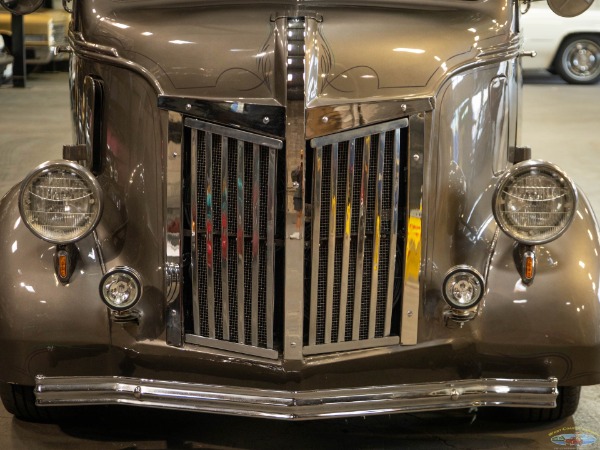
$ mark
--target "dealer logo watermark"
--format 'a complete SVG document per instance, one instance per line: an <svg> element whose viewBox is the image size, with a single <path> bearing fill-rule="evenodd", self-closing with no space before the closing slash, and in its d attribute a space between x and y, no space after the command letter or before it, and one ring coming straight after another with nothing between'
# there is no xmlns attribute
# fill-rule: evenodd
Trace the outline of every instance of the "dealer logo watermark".
<svg viewBox="0 0 600 450"><path fill-rule="evenodd" d="M578 429L574 427L565 427L549 433L549 436L552 443L558 446L571 447L579 448L580 447L587 446L600 443L600 436L596 433L592 431L584 429Z"/></svg>

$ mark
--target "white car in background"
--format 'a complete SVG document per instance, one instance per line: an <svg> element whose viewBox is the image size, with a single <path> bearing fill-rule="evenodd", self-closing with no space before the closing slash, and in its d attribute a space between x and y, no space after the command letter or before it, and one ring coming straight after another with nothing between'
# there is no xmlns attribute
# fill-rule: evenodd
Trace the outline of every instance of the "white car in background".
<svg viewBox="0 0 600 450"><path fill-rule="evenodd" d="M0 34L0 85L8 81L12 78L13 58L9 53L6 47L2 36Z"/></svg>
<svg viewBox="0 0 600 450"><path fill-rule="evenodd" d="M600 1L596 1L589 10L579 16L572 18L559 17L550 10L545 2L532 2L529 11L521 17L524 34L525 50L537 52L536 58L522 58L523 69L545 69L560 76L569 83L576 84L592 84L600 81Z"/></svg>

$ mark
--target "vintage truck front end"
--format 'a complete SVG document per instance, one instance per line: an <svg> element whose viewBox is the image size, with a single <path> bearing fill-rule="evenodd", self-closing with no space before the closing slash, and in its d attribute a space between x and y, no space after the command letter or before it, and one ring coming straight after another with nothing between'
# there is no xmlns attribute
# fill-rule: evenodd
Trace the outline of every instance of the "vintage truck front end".
<svg viewBox="0 0 600 450"><path fill-rule="evenodd" d="M4 197L0 206L0 325L2 398L10 411L26 417L15 398L36 398L37 407L114 403L288 419L330 417L492 405L547 409L546 419L562 415L552 409L563 397L573 401L579 386L600 383L599 229L587 200L563 172L549 163L533 160L519 142L520 42L518 4L508 1L427 0L367 1L96 1L76 0L70 32L71 76L76 143L65 147L65 160L44 163Z"/></svg>

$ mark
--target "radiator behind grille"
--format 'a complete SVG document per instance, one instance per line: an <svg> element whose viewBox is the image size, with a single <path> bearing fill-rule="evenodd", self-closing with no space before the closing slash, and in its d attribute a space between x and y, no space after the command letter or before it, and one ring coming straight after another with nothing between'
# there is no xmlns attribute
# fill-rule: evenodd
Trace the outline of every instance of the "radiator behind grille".
<svg viewBox="0 0 600 450"><path fill-rule="evenodd" d="M399 342L398 337L393 335L392 322L395 265L398 240L400 195L407 195L400 176L405 160L406 143L401 137L401 129L407 127L406 119L311 140L313 152L311 237L310 276L310 288L307 299L310 312L306 354Z"/></svg>

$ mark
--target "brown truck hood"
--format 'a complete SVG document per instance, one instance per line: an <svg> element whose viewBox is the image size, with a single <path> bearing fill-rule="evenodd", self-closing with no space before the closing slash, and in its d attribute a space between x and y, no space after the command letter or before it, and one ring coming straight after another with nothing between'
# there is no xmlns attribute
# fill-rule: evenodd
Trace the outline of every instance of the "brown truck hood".
<svg viewBox="0 0 600 450"><path fill-rule="evenodd" d="M335 103L400 98L432 94L449 73L487 54L507 47L512 39L506 2L454 0L409 2L393 1L362 2L346 1L343 6L315 1L270 3L264 2L166 2L130 0L119 2L93 2L94 9L82 14L84 24L78 24L86 41L114 48L121 57L139 64L152 73L165 94L213 99L240 99L267 104L281 104L277 94L278 74L285 73L284 37L279 34L275 22L282 17L307 17L306 87L309 91L308 101L311 106Z"/></svg>

